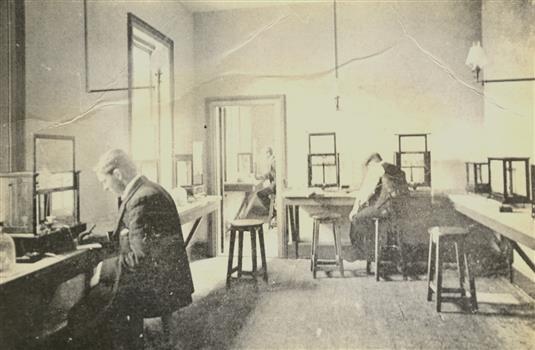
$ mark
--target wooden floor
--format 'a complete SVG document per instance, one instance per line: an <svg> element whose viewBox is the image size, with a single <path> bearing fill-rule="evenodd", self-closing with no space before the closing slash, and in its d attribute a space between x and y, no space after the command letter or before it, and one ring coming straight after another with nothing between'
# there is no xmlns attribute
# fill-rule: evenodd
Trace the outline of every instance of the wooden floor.
<svg viewBox="0 0 535 350"><path fill-rule="evenodd" d="M172 335L175 349L385 349L533 349L535 345L535 303L519 289L502 278L480 278L476 280L479 302L479 312L472 314L460 304L452 303L443 304L443 313L436 313L434 302L426 302L426 283L425 279L404 281L394 275L391 281L376 282L372 276L365 276L363 264L355 263L347 268L354 270L342 278L336 272L330 277L321 272L314 281L309 270L309 260L269 259L269 283L236 282L228 291L224 286L226 259L216 258L195 262L192 267L196 289L194 304L175 314ZM161 345L161 328L158 320L146 320L146 341L149 349L165 348ZM446 271L445 284L456 282L453 271Z"/></svg>

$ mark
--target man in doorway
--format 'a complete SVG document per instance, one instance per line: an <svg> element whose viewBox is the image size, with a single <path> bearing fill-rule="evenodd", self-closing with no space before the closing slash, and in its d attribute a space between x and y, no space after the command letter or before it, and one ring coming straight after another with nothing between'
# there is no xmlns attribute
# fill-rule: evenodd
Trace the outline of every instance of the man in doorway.
<svg viewBox="0 0 535 350"><path fill-rule="evenodd" d="M276 168L275 159L272 148L269 146L265 147L266 165L267 171L263 174L256 177L259 180L269 181L269 184L261 190L257 192L257 196L264 207L269 211L271 199L270 196L276 194ZM273 211L273 216L275 218L276 214L275 208ZM268 218L271 220L273 218Z"/></svg>
<svg viewBox="0 0 535 350"><path fill-rule="evenodd" d="M394 211L399 211L409 192L408 185L405 178L405 173L398 167L394 165L383 161L379 153L373 153L367 159L365 163L366 173L355 199L354 204L349 216L351 222L350 231L350 237L352 246L344 258L349 261L354 261L361 257L367 257L368 262L372 260L373 250L372 240L374 229L374 224L373 219L385 217L389 215Z"/></svg>
<svg viewBox="0 0 535 350"><path fill-rule="evenodd" d="M192 300L191 295L194 291L189 263L184 244L179 216L173 200L169 194L159 185L138 174L135 165L124 151L115 149L105 153L100 159L95 169L96 174L104 189L117 194L121 199L118 221L107 245L112 257L103 261L99 282L71 311L69 318L69 328L72 334L80 334L80 342L84 342L91 348L130 349L143 349L143 318L162 317L164 324L169 322L173 311L190 304ZM76 337L72 342L75 347L80 346Z"/></svg>

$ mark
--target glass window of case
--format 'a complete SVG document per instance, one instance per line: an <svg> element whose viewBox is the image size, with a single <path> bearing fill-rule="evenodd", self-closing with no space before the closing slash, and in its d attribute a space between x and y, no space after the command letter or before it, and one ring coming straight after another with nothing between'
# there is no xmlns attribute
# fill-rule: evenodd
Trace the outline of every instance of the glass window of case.
<svg viewBox="0 0 535 350"><path fill-rule="evenodd" d="M489 167L488 163L472 162L466 162L466 171L467 181L466 190L470 192L481 193L490 193L489 172Z"/></svg>
<svg viewBox="0 0 535 350"><path fill-rule="evenodd" d="M428 151L427 136L429 134L398 134L398 152L395 153L395 159L396 165L402 169L406 173L407 182L414 187L419 186L431 186L431 168L430 151Z"/></svg>
<svg viewBox="0 0 535 350"><path fill-rule="evenodd" d="M203 177L203 169L204 151L203 142L197 141L199 142L193 142L192 164L193 170L193 185L203 185L204 180Z"/></svg>
<svg viewBox="0 0 535 350"><path fill-rule="evenodd" d="M55 135L49 135L35 134L34 138L33 151L33 172L8 173L0 174L0 221L5 221L5 231L12 233L40 233L43 223L47 221L57 225L79 226L79 175L75 167L75 150L74 137Z"/></svg>
<svg viewBox="0 0 535 350"><path fill-rule="evenodd" d="M314 133L309 135L308 173L308 187L338 187L340 182L339 171L339 155L336 150L336 137L335 133Z"/></svg>
<svg viewBox="0 0 535 350"><path fill-rule="evenodd" d="M182 187L189 186L193 185L193 154L179 154L174 156L174 187L180 186Z"/></svg>
<svg viewBox="0 0 535 350"><path fill-rule="evenodd" d="M34 177L32 172L20 172L18 173L8 173L0 174L0 221L4 222L4 232L33 233L33 197Z"/></svg>
<svg viewBox="0 0 535 350"><path fill-rule="evenodd" d="M508 157L510 158L488 158L491 195L505 203L528 203L530 199L529 186L529 158Z"/></svg>
<svg viewBox="0 0 535 350"><path fill-rule="evenodd" d="M47 218L53 217L54 222L64 225L72 226L79 223L79 205L78 174L75 168L75 144L74 137L58 135L48 135L36 134L34 137L34 174L35 180L34 195L35 215L34 219L35 225L35 232L38 232L41 224L46 221L50 221Z"/></svg>

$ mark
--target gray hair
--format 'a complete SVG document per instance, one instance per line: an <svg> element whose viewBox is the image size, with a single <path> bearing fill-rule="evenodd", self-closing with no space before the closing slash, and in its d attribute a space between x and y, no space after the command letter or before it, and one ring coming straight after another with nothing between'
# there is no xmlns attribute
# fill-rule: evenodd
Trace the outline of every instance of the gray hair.
<svg viewBox="0 0 535 350"><path fill-rule="evenodd" d="M111 174L115 169L119 169L124 176L129 177L133 177L137 174L137 170L136 166L127 153L120 149L112 149L103 154L100 158L97 164L94 168L95 173L107 174Z"/></svg>

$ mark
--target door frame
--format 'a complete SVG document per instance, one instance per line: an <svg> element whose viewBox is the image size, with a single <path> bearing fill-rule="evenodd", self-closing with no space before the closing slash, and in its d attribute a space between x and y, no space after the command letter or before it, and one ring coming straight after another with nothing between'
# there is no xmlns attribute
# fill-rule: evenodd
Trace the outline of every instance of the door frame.
<svg viewBox="0 0 535 350"><path fill-rule="evenodd" d="M242 105L265 104L273 104L276 109L278 108L278 117L272 121L275 132L275 141L273 146L276 162L276 183L277 191L276 198L277 217L278 237L278 257L287 257L288 253L288 248L287 235L279 229L286 226L285 223L286 217L281 197L281 193L287 188L287 139L286 124L287 120L286 111L286 95L248 95L246 96L209 97L205 99L205 113L206 123L208 128L207 167L209 175L207 178L207 189L212 193L221 195L223 190L221 182L222 177L219 161L220 139L218 133L220 129L219 118L218 114L213 112L218 107ZM222 246L218 239L221 233L223 200L221 200L221 205L218 213L216 223L209 224L209 246L210 254L214 256L220 254Z"/></svg>

